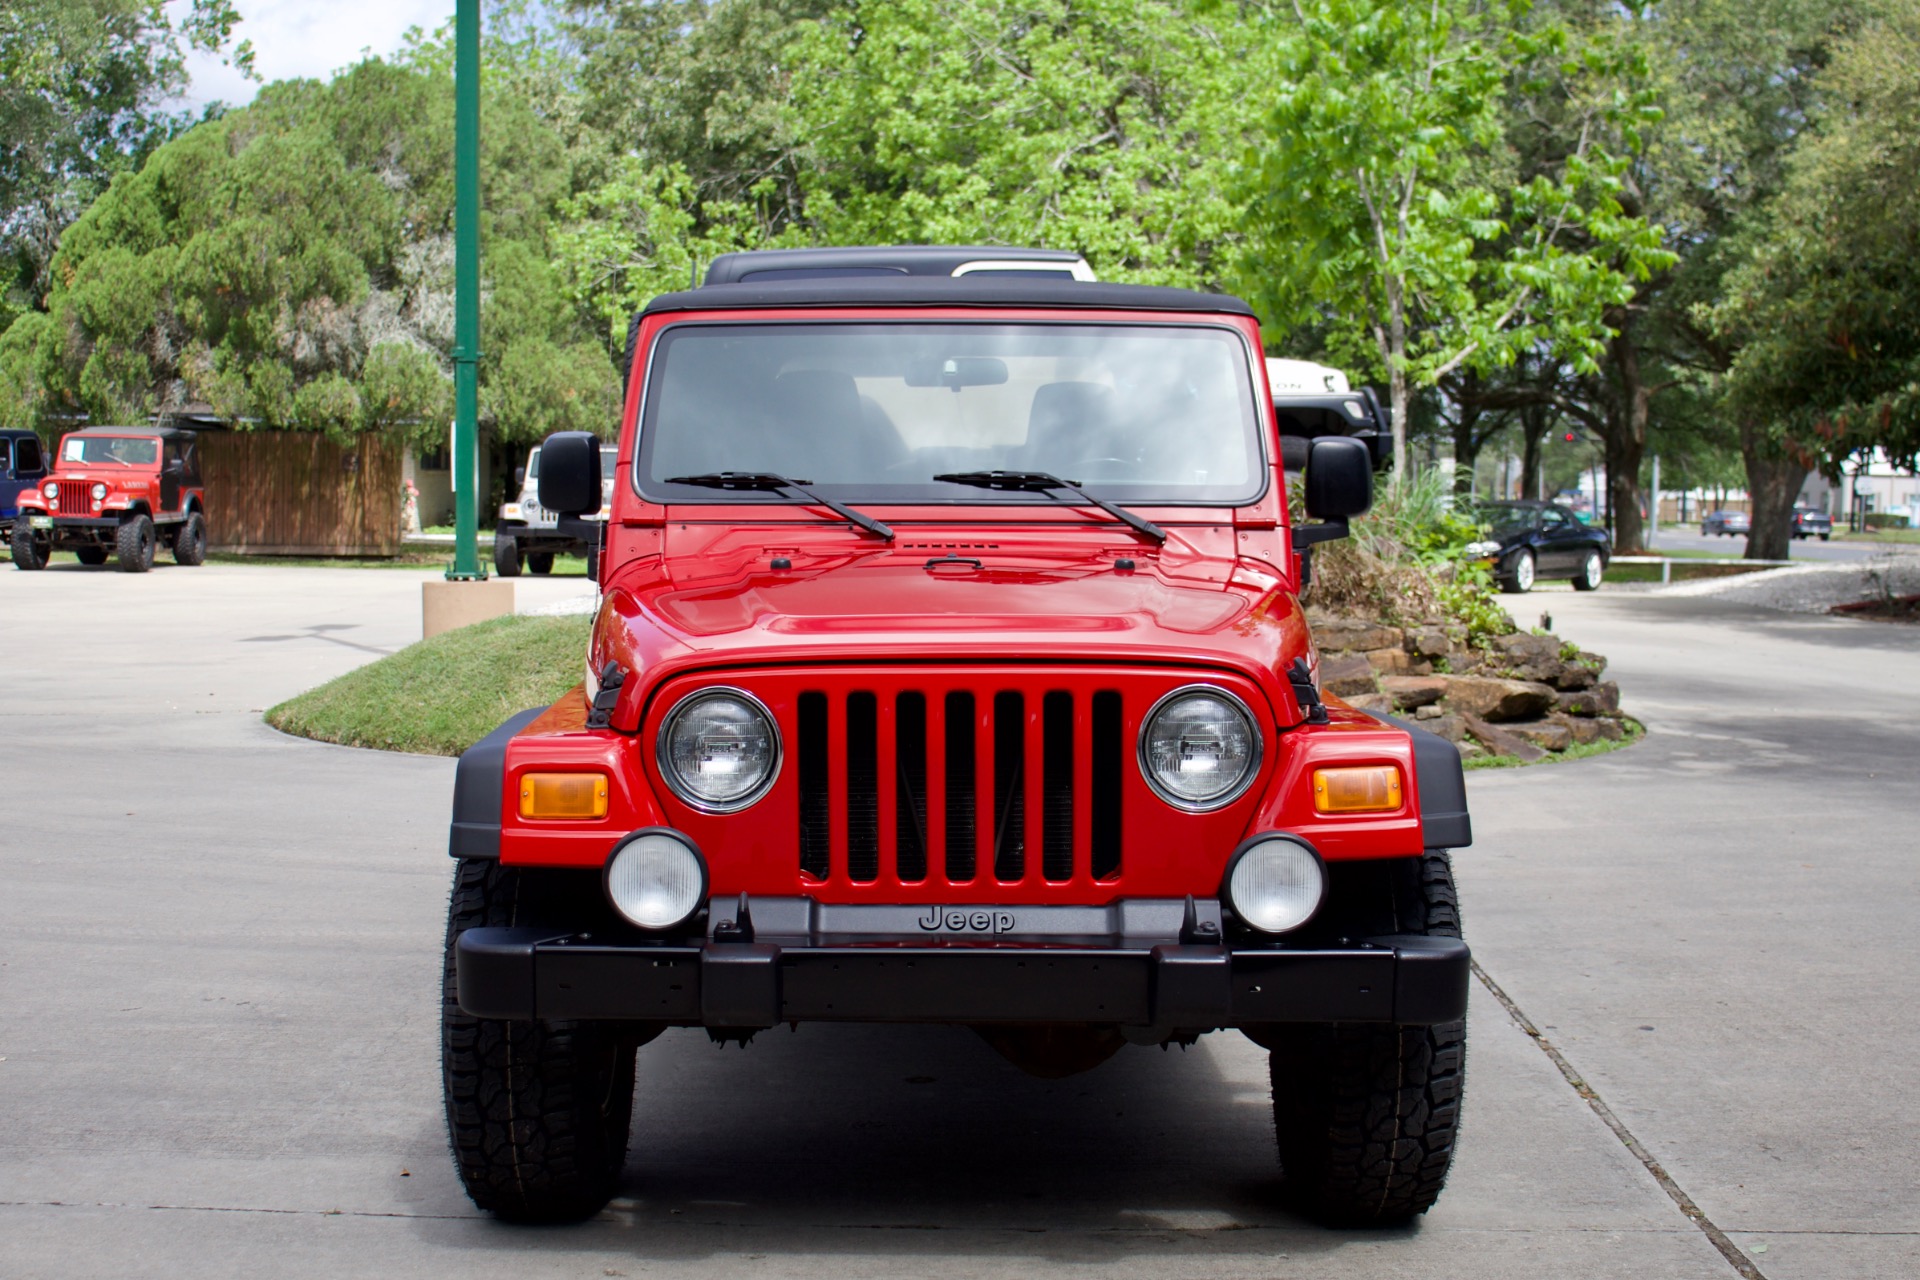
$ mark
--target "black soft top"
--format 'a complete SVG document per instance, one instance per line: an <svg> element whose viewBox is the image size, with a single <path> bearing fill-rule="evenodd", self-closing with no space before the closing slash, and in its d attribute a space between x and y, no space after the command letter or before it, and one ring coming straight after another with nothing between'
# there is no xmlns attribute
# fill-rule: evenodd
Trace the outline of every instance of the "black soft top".
<svg viewBox="0 0 1920 1280"><path fill-rule="evenodd" d="M704 279L705 286L755 282L754 277L774 273L820 273L813 279L836 273L851 277L909 275L952 276L960 267L979 262L1031 264L1034 269L1059 271L1082 262L1081 255L1073 251L1008 247L910 245L906 246L855 246L743 251L718 255L710 265Z"/></svg>
<svg viewBox="0 0 1920 1280"><path fill-rule="evenodd" d="M924 275L834 278L720 285L660 295L648 302L641 315L694 311L850 307L1016 307L1193 312L1252 316L1252 308L1236 297L1168 287L1026 278L996 279L993 272L955 278Z"/></svg>

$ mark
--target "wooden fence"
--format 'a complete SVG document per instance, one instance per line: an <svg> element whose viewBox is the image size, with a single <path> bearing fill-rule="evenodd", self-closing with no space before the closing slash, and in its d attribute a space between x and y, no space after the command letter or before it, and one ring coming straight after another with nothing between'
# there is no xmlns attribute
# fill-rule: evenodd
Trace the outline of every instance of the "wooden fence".
<svg viewBox="0 0 1920 1280"><path fill-rule="evenodd" d="M345 447L318 433L266 431L203 431L198 438L211 544L215 549L246 553L288 555L392 555L400 548L402 507L402 447L394 442L368 435Z"/></svg>

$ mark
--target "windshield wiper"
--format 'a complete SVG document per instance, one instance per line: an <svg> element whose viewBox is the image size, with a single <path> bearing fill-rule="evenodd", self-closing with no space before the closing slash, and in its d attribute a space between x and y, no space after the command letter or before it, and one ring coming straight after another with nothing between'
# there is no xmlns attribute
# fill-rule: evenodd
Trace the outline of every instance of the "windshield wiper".
<svg viewBox="0 0 1920 1280"><path fill-rule="evenodd" d="M807 487L812 481L796 480L773 473L725 471L667 478L665 483L690 485L727 490L773 492L788 490L798 493L815 503L827 508L865 530L890 541L896 537L895 531L884 523L833 500L816 493Z"/></svg>
<svg viewBox="0 0 1920 1280"><path fill-rule="evenodd" d="M935 474L932 480L1005 491L1044 492L1059 490L1071 493L1128 525L1136 531L1161 543L1169 536L1161 527L1118 506L1089 493L1072 482L1044 472L993 470Z"/></svg>

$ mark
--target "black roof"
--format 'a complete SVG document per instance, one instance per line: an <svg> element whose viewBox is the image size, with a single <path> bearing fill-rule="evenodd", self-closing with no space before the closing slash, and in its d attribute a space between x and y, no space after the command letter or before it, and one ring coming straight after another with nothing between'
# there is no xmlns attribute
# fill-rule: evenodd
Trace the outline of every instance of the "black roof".
<svg viewBox="0 0 1920 1280"><path fill-rule="evenodd" d="M1032 262L1037 268L1068 267L1081 261L1081 255L1072 251L991 246L935 246L911 245L813 248L747 251L721 254L710 264L703 283L707 286L751 282L753 277L765 274L797 278L797 273L846 273L854 277L904 275L951 276L957 268L972 262Z"/></svg>
<svg viewBox="0 0 1920 1280"><path fill-rule="evenodd" d="M991 273L958 277L924 275L836 278L736 284L663 294L649 301L642 315L689 311L848 307L1026 307L1193 312L1253 316L1252 308L1236 297L1166 287L1018 277L1006 279Z"/></svg>

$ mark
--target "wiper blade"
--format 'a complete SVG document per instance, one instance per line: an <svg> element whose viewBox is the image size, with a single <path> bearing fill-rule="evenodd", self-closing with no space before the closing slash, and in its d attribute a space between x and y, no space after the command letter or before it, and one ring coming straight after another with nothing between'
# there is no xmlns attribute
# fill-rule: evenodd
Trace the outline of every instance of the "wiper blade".
<svg viewBox="0 0 1920 1280"><path fill-rule="evenodd" d="M832 511L865 530L890 541L896 537L895 531L884 523L807 488L811 481L793 479L773 473L725 471L667 478L665 483L682 484L726 490L774 492L788 490L801 494L811 501Z"/></svg>
<svg viewBox="0 0 1920 1280"><path fill-rule="evenodd" d="M1163 544L1168 535L1161 527L1081 488L1077 483L1044 472L994 470L935 474L932 480L1005 491L1046 492L1057 490L1069 492L1126 524L1136 531Z"/></svg>

